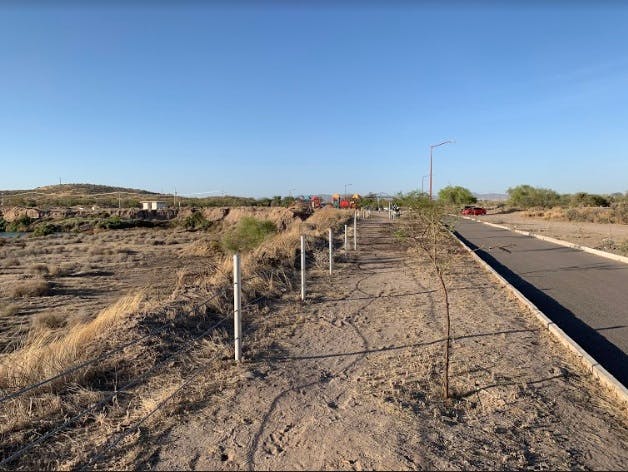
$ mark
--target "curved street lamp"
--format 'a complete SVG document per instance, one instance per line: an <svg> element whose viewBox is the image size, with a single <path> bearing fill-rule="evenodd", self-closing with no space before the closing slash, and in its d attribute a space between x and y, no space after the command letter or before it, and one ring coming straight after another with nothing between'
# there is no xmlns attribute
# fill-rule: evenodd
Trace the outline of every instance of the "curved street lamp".
<svg viewBox="0 0 628 472"><path fill-rule="evenodd" d="M452 143L456 142L452 140L448 140L434 145L430 145L430 158L429 189L429 199L432 200L432 152L433 148L441 146L445 144Z"/></svg>

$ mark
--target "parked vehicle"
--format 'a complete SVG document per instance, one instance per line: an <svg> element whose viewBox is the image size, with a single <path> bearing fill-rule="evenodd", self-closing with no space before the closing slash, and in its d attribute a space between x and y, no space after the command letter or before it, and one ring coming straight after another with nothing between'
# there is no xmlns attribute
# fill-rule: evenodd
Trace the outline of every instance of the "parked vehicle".
<svg viewBox="0 0 628 472"><path fill-rule="evenodd" d="M487 214L486 209L485 209L481 207L470 206L466 206L462 209L461 214L464 215L472 215L476 216L481 215L485 215Z"/></svg>

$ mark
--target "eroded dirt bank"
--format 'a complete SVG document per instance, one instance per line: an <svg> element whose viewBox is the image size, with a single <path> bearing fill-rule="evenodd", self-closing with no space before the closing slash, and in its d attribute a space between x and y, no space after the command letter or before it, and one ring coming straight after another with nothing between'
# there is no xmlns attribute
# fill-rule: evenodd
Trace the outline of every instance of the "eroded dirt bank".
<svg viewBox="0 0 628 472"><path fill-rule="evenodd" d="M145 431L141 449L128 450L107 464L107 468L310 470L413 469L628 469L628 430L625 409L584 371L575 359L537 325L533 317L460 250L447 276L452 307L453 344L451 386L456 398L442 400L443 333L442 296L425 258L395 241L390 221L376 218L361 223L359 251L350 253L346 261L338 263L332 280L322 271L312 275L308 301L302 306L294 294L288 294L244 333L246 362L231 371L240 380L190 411L179 413L176 423L157 436Z"/></svg>

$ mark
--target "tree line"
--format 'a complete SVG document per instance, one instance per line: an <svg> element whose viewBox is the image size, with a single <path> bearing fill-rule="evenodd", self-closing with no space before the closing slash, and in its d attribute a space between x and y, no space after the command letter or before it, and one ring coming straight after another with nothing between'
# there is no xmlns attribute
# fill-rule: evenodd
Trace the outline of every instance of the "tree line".
<svg viewBox="0 0 628 472"><path fill-rule="evenodd" d="M571 194L561 194L551 189L535 187L528 185L520 185L507 189L508 198L505 203L510 206L525 209L536 207L544 208L561 207L567 208L588 207L610 207L628 203L628 192L607 194L603 195L584 192L579 192ZM461 186L446 186L438 192L438 202L450 205L469 205L476 204L478 200L469 189ZM429 195L424 192L412 191L405 194L399 193L395 198L395 202L403 206L413 206L413 202L419 200L429 200Z"/></svg>

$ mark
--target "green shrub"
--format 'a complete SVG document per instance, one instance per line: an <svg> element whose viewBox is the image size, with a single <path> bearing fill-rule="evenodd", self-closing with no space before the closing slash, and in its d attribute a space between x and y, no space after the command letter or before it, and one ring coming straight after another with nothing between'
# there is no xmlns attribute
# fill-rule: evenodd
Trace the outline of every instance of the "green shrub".
<svg viewBox="0 0 628 472"><path fill-rule="evenodd" d="M207 220L202 213L197 211L186 217L183 222L183 225L186 229L191 230L206 229L212 224Z"/></svg>
<svg viewBox="0 0 628 472"><path fill-rule="evenodd" d="M593 194L589 194L585 192L579 192L570 196L570 205L576 207L608 207L610 204L609 200L605 197L600 195Z"/></svg>
<svg viewBox="0 0 628 472"><path fill-rule="evenodd" d="M3 218L0 218L0 232L4 232L6 231L6 227L7 223Z"/></svg>
<svg viewBox="0 0 628 472"><path fill-rule="evenodd" d="M97 227L107 229L122 229L129 228L134 226L134 222L127 220L123 220L118 216L112 216L100 221L96 225Z"/></svg>
<svg viewBox="0 0 628 472"><path fill-rule="evenodd" d="M228 250L233 252L237 252L250 250L256 247L260 244L268 237L277 232L277 227L272 221L266 220L258 220L252 217L243 217L232 230L224 234L221 242L223 247Z"/></svg>
<svg viewBox="0 0 628 472"><path fill-rule="evenodd" d="M33 232L33 236L45 236L51 234L52 234L58 231L58 229L54 224L48 223L44 223L36 226Z"/></svg>
<svg viewBox="0 0 628 472"><path fill-rule="evenodd" d="M29 227L33 220L26 215L24 215L11 222L7 223L5 230L9 232L24 232L29 230Z"/></svg>

